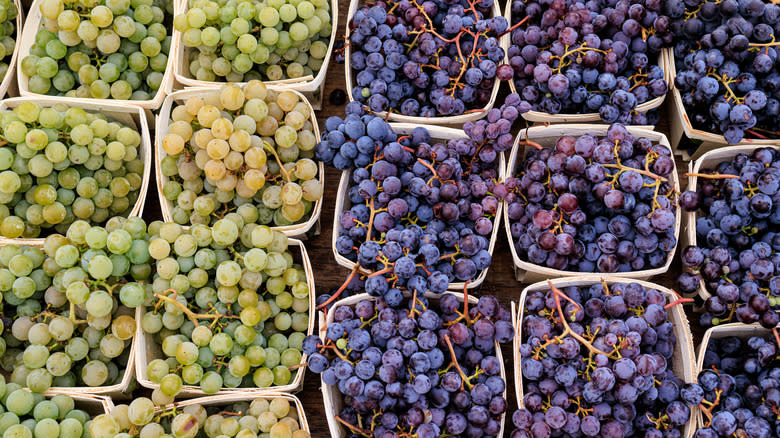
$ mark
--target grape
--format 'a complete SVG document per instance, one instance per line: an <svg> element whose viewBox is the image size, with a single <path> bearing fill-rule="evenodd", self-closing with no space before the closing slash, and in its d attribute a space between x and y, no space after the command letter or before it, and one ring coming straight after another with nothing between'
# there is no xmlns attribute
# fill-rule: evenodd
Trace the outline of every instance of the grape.
<svg viewBox="0 0 780 438"><path fill-rule="evenodd" d="M309 219L314 211L314 206L322 197L323 191L316 164L312 159L315 140L310 107L293 92L270 90L259 81L251 81L244 88L227 84L218 91L202 97L192 98L172 111L172 121L161 145L168 155L162 159L163 173L170 179L163 188L164 196L174 204L172 215L175 222L183 224L192 223L215 225L221 210L231 205L236 208L237 220L246 223L281 226L300 223ZM219 110L243 112L233 119L223 117ZM205 98L219 106L205 105ZM194 125L193 115L197 117L199 126Z"/></svg>
<svg viewBox="0 0 780 438"><path fill-rule="evenodd" d="M167 15L172 14L173 4L159 1L140 4L133 8L127 7L111 8L111 0L87 5L80 5L59 3L56 7L45 4L40 4L41 12L49 15L43 26L37 32L30 54L24 58L27 69L23 71L28 77L30 91L37 94L47 94L71 97L128 100L150 100L160 88L159 74L166 68L170 46L170 38L163 23ZM127 75L134 72L143 74L147 81L127 81ZM15 16L15 9L7 14ZM76 88L76 78L80 84Z"/></svg>

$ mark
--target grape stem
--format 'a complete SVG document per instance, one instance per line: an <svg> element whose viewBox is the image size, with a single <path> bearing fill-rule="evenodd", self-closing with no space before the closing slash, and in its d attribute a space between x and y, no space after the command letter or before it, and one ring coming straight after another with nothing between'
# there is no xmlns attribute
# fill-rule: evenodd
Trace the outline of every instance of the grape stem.
<svg viewBox="0 0 780 438"><path fill-rule="evenodd" d="M705 427L709 427L711 423L712 417L712 412L715 407L719 404L722 391L720 388L715 390L716 397L714 401L710 402L704 399L700 402L699 407L702 412L708 419L707 423L706 423Z"/></svg>
<svg viewBox="0 0 780 438"><path fill-rule="evenodd" d="M285 168L278 155L276 152L267 141L263 141L263 149L266 150L273 155L278 164L280 168L280 171L284 176L288 183L292 181L289 174Z"/></svg>
<svg viewBox="0 0 780 438"><path fill-rule="evenodd" d="M154 294L155 297L162 301L168 302L181 310L196 327L199 327L198 319L212 319L217 320L220 318L238 319L240 317L233 315L225 315L220 313L212 314L205 314L195 313L182 303L166 295L160 294ZM167 289L164 293L171 291L175 293L174 289Z"/></svg>
<svg viewBox="0 0 780 438"><path fill-rule="evenodd" d="M769 139L769 137L763 135L758 133L753 130L749 129L748 129L744 131L755 136L761 139Z"/></svg>
<svg viewBox="0 0 780 438"><path fill-rule="evenodd" d="M526 139L527 140L522 140L517 143L520 145L531 146L537 149L537 150L541 150L544 148L539 143Z"/></svg>
<svg viewBox="0 0 780 438"><path fill-rule="evenodd" d="M772 330L773 335L777 345L780 349L780 335L776 327L773 327Z"/></svg>
<svg viewBox="0 0 780 438"><path fill-rule="evenodd" d="M336 300L346 288L352 280L359 270L359 266L360 265L356 264L352 271L345 281L333 295L327 300L321 304L317 306L317 310L319 310L326 307Z"/></svg>
<svg viewBox="0 0 780 438"><path fill-rule="evenodd" d="M690 177L694 176L699 178L712 179L734 179L741 178L737 175L715 173L711 174L699 173L685 173L684 176L686 177Z"/></svg>
<svg viewBox="0 0 780 438"><path fill-rule="evenodd" d="M468 388L470 390L473 386L469 380L468 376L467 376L458 363L452 343L448 334L444 334L444 340L447 346L452 358L452 362L451 364L455 367L459 374L463 382Z"/></svg>
<svg viewBox="0 0 780 438"><path fill-rule="evenodd" d="M349 429L364 436L370 437L371 435L371 431L359 427L348 422L339 416L335 416L336 420L345 426Z"/></svg>
<svg viewBox="0 0 780 438"><path fill-rule="evenodd" d="M672 290L672 292L676 295L677 299L676 300L669 303L664 306L664 309L668 309L680 304L689 303L695 301L691 298L684 298L680 296L677 292ZM778 342L778 346L780 346L780 342Z"/></svg>
<svg viewBox="0 0 780 438"><path fill-rule="evenodd" d="M590 342L573 331L566 320L566 317L562 310L560 301L560 297L564 297L568 301L577 306L582 310L582 308L579 304L575 302L556 287L548 279L548 284L552 291L558 313L559 313L561 322L564 327L563 333L556 338L563 339L566 335L570 335L595 354L602 354L608 357L614 357L614 355L605 352L593 346Z"/></svg>
<svg viewBox="0 0 780 438"><path fill-rule="evenodd" d="M511 32L522 25L532 17L528 15L525 17L520 21L514 25L510 27L505 31L502 33L497 36L501 37Z"/></svg>

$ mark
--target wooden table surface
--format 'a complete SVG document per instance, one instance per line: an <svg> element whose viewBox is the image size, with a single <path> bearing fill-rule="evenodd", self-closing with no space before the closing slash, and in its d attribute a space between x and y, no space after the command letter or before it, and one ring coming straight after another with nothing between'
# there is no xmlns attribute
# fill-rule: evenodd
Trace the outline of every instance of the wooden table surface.
<svg viewBox="0 0 780 438"><path fill-rule="evenodd" d="M336 194L339 178L339 171L327 168L324 201L320 222L321 233L304 241L313 265L317 293L326 293L333 288L342 284L349 271L336 264L330 246ZM508 240L502 224L492 261L486 280L476 294L493 294L500 298L503 304L509 306L511 301L518 300L525 285L515 280ZM319 376L313 373L306 373L303 390L297 394L303 404L311 430L312 437L329 437L328 425L325 417ZM344 115L344 106L329 105L328 97L332 90L339 89L346 91L345 86L344 64L338 64L331 60L324 86L323 109L317 112L320 129L324 128L324 120L331 115ZM516 407L513 370L513 352L510 344L503 347L503 351L508 380L507 387L510 414ZM161 219L156 185L153 180L150 185L144 215L147 220ZM649 280L673 289L680 270L680 260L676 257L669 273L654 278ZM342 0L339 10L339 23L338 38L343 39L346 18L347 4ZM661 109L664 118L655 129L668 135L668 116L670 108L667 101ZM681 183L684 189L687 180L681 176L688 164L677 157L677 165ZM502 84L497 106L501 104L503 98L509 91L508 84ZM517 132L526 124L521 120L515 123L513 132ZM510 416L506 428L506 436L510 435L512 428ZM687 312L694 327L698 318L692 316L692 312ZM701 330L694 329L695 338L700 339Z"/></svg>

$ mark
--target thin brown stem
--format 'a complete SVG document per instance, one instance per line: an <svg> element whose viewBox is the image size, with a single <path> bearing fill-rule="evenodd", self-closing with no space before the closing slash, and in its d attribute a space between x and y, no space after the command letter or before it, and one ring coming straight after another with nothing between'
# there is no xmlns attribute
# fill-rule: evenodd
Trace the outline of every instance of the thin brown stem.
<svg viewBox="0 0 780 438"><path fill-rule="evenodd" d="M336 300L346 288L352 280L359 270L359 266L360 265L356 264L352 271L345 281L333 295L327 300L321 304L317 306L318 311L319 310L326 307Z"/></svg>
<svg viewBox="0 0 780 438"><path fill-rule="evenodd" d="M737 175L715 173L711 174L699 173L685 173L684 176L687 177L696 176L694 177L709 179L736 179L741 177Z"/></svg>

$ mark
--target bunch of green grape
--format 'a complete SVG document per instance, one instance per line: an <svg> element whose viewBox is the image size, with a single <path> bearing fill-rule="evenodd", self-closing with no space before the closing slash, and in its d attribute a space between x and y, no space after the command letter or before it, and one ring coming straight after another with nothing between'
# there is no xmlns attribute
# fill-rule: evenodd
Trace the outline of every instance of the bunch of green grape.
<svg viewBox="0 0 780 438"><path fill-rule="evenodd" d="M281 226L299 223L310 217L314 204L324 195L318 164L312 160L316 140L310 106L294 92L269 90L261 81L251 81L243 87L226 84L219 90L192 97L173 108L167 134L162 138L161 146L166 155L161 161L161 172L170 179L161 187L165 198L175 203L172 213L173 221L180 224L212 224L227 211L237 209L245 222Z"/></svg>
<svg viewBox="0 0 780 438"><path fill-rule="evenodd" d="M10 238L37 238L45 231L64 233L75 220L82 219L100 225L113 215L125 215L132 209L139 195L144 167L139 155L141 136L137 130L106 118L103 114L87 112L81 108L58 104L51 107L43 107L37 103L28 101L15 108L0 112L0 133L5 141L0 142L0 235Z"/></svg>
<svg viewBox="0 0 780 438"><path fill-rule="evenodd" d="M192 49L188 51L187 60L191 76L201 81L247 82L252 79L271 81L317 75L326 56L332 29L331 12L328 0L189 0L189 11L174 18L174 27L181 32L184 46Z"/></svg>
<svg viewBox="0 0 780 438"><path fill-rule="evenodd" d="M28 55L21 60L20 68L29 78L29 91L37 94L62 95L70 97L129 100L151 100L162 85L171 44L165 17L172 15L172 0L43 0L40 5L43 21Z"/></svg>
<svg viewBox="0 0 780 438"><path fill-rule="evenodd" d="M4 78L8 70L10 61L12 57L16 42L14 38L19 38L16 28L16 21L18 14L18 8L12 0L0 0L0 81ZM21 33L21 29L17 30Z"/></svg>
<svg viewBox="0 0 780 438"><path fill-rule="evenodd" d="M210 405L190 404L177 411L163 409L155 410L155 404L149 398L139 397L127 405L121 404L114 407L109 414L105 414L95 417L90 424L91 438L130 438L134 436L141 438L173 437L180 438L193 438L197 436L204 436L210 438L225 437L248 438L266 437L271 438L311 438L309 432L302 429L297 410L287 399L279 397L269 398L255 398L250 402L240 402L231 404Z"/></svg>
<svg viewBox="0 0 780 438"><path fill-rule="evenodd" d="M21 438L42 437L81 438L88 435L88 430L92 416L87 412L77 408L75 400L68 395L60 394L49 397L36 393L30 392L11 382L7 383L4 378L0 375L0 402L2 414L0 414L0 435L7 437Z"/></svg>
<svg viewBox="0 0 780 438"><path fill-rule="evenodd" d="M302 361L302 344L309 327L310 286L302 266L295 263L285 235L266 226L252 223L246 224L238 214L230 213L210 227L197 223L185 231L179 224L171 223L150 226L149 253L156 262L156 271L152 285L155 306L147 307L140 326L161 347L164 357L149 361L146 372L150 381L159 384L158 402L167 397L172 401L184 384L198 386L207 394L216 393L224 388L283 386L292 382Z"/></svg>
<svg viewBox="0 0 780 438"><path fill-rule="evenodd" d="M101 386L119 383L128 364L128 357L136 326L133 309L143 304L151 293L151 286L139 282L150 278L152 272L145 222L136 216L128 219L116 217L109 220L105 228L92 226L81 220L72 223L65 236L53 235L46 238L43 249L10 245L0 247L0 291L2 295L2 315L14 321L3 328L0 343L0 366L11 375L11 381L35 392L42 392L52 387Z"/></svg>

